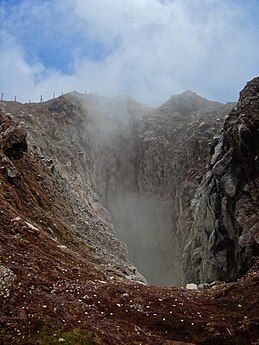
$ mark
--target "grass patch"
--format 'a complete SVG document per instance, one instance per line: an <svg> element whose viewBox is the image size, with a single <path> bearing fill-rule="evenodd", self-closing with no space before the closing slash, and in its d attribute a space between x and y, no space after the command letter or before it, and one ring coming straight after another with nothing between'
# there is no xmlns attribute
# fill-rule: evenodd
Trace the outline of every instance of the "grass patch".
<svg viewBox="0 0 259 345"><path fill-rule="evenodd" d="M56 345L60 344L65 345L101 345L101 339L94 333L83 329L79 329L65 330L57 329L45 325L41 325L39 329L36 325L36 327L28 329L24 328L24 326L17 326L11 328L7 326L1 325L0 328L0 345L11 345L18 344L23 345L27 344L40 345Z"/></svg>
<svg viewBox="0 0 259 345"><path fill-rule="evenodd" d="M87 332L84 330L78 329L74 329L70 331L60 331L56 332L51 329L47 328L43 328L40 332L37 340L39 345L54 345L58 344L69 345L96 345L101 344L100 340L96 334Z"/></svg>

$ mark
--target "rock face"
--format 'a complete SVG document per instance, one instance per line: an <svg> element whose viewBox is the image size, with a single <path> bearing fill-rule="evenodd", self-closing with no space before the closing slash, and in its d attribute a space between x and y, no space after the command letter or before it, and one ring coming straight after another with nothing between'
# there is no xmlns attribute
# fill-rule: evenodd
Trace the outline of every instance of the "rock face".
<svg viewBox="0 0 259 345"><path fill-rule="evenodd" d="M258 254L258 217L255 204L258 199L256 186L258 153L257 111L258 107L257 78L242 91L236 110L232 110L234 105L209 101L190 91L174 96L157 109L149 109L130 98L124 97L109 99L93 95L83 95L72 93L46 103L31 105L6 104L5 112L20 121L26 130L29 150L47 165L58 188L76 216L71 225L75 232L94 249L96 260L113 262L115 270L124 271L134 279L143 279L127 260L127 249L123 243L127 244L130 258L150 283L170 284L179 285L185 282L199 283L225 279L236 279L252 265L252 258ZM12 162L12 158L19 158L27 148L24 128L4 124L2 128L2 146L7 178L11 183L19 178L19 173ZM222 136L220 133L226 115Z"/></svg>
<svg viewBox="0 0 259 345"><path fill-rule="evenodd" d="M14 118L23 123L28 134L27 139L30 151L48 165L57 186L77 217L72 225L76 232L95 250L97 259L113 261L116 267L123 267L127 254L126 247L116 237L127 244L130 258L150 283L181 285L185 274L181 267L181 254L186 243L192 221L190 205L193 196L205 171L210 151L209 147L215 135L219 133L224 117L233 106L209 101L188 90L180 95L174 96L167 102L157 109L149 109L129 98L123 97L112 100L92 95L83 95L72 93L43 104L11 106L9 110ZM127 272L133 277L136 269L128 264ZM9 178L16 176L13 170L9 168Z"/></svg>
<svg viewBox="0 0 259 345"><path fill-rule="evenodd" d="M200 97L190 90L180 95L174 96L159 108L146 113L140 125L140 166L138 174L138 183L142 194L151 195L159 202L159 216L164 220L163 225L159 230L164 236L164 242L159 248L163 248L164 253L169 253L166 261L168 275L174 276L174 284L182 284L185 279L185 273L181 268L182 264L181 257L186 244L192 222L192 215L190 207L193 196L205 172L210 152L210 147L214 136L218 134L223 123L223 117L232 109L233 104L224 105L216 102L212 102Z"/></svg>
<svg viewBox="0 0 259 345"><path fill-rule="evenodd" d="M46 222L46 227L54 239L59 235L63 226L67 229L65 233L70 232L70 236L75 237L76 241L80 240L87 247L91 248L92 258L97 262L106 266L109 271L113 271L115 276L126 276L130 279L144 281L145 280L128 260L127 247L114 236L114 229L110 215L103 205L97 190L96 183L97 178L94 174L98 160L95 148L93 148L95 141L91 141L91 135L96 135L92 130L89 134L89 125L86 113L82 111L82 106L75 100L73 104L67 99L63 98L43 105L27 105L3 103L1 118L1 157L2 169L6 182L2 187L6 195L13 195L13 191L9 191L10 184L28 194L29 201L24 206L21 200L19 207L32 223L44 222L43 219L58 218L61 223L59 230L55 229ZM39 167L29 172L31 162L26 162L30 154L37 157ZM38 176L31 176L36 170L39 170ZM14 123L13 120L18 122L22 125L23 129ZM35 208L35 215L30 209L33 204ZM6 202L19 202L17 198L13 196L14 200ZM27 151L27 141L29 151L23 158L23 153ZM26 170L26 174L21 173L22 168ZM25 128L28 134L26 142Z"/></svg>
<svg viewBox="0 0 259 345"><path fill-rule="evenodd" d="M258 185L259 172L258 167L259 139L259 77L247 84L241 93L237 107L230 112L225 119L222 136L215 138L212 148L212 156L208 170L194 196L192 204L193 221L184 252L184 269L187 279L195 282L216 280L235 279L246 272L252 265L254 257L258 257L259 249L259 215L258 204L259 200Z"/></svg>
<svg viewBox="0 0 259 345"><path fill-rule="evenodd" d="M91 125L87 124L84 128L83 138L87 138L87 153L91 155L87 165L94 181L94 188L102 202L112 215L112 221L115 226L115 235L124 241L127 245L130 257L141 272L147 279L151 283L179 285L183 279L181 275L179 252L178 248L186 244L187 232L183 230L184 222L180 220L181 215L180 203L189 203L206 168L206 164L209 154L209 145L212 141L214 135L218 133L224 118L233 105L225 105L207 100L188 90L181 95L174 96L158 109L147 109L129 99L110 100L76 95L72 95L69 100L74 104L76 96L79 103L83 106L82 111L86 111ZM177 221L182 224L177 228ZM88 164L94 162L93 166Z"/></svg>

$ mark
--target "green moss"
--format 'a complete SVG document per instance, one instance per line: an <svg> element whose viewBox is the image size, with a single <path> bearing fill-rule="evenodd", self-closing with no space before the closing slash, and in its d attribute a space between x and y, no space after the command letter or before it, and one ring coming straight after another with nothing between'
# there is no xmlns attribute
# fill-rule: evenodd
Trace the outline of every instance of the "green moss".
<svg viewBox="0 0 259 345"><path fill-rule="evenodd" d="M63 332L65 331L54 332L52 329L46 328L40 330L40 332L37 340L40 345L54 345L58 344L69 345L96 345L101 344L99 338L93 333L86 332L85 330L77 329L72 329L74 330Z"/></svg>
<svg viewBox="0 0 259 345"><path fill-rule="evenodd" d="M17 326L11 329L5 326L0 326L0 345L11 345L18 344L23 345L27 344L42 345L56 345L60 344L67 345L100 345L101 341L99 337L94 333L81 329L75 329L68 331L58 329L44 325L37 329L26 329L22 326L15 325ZM18 329L22 331L17 332Z"/></svg>
<svg viewBox="0 0 259 345"><path fill-rule="evenodd" d="M29 184L24 179L23 181L24 189L25 189L28 194L28 195L36 207L37 206L38 206L44 209L48 209L49 208L46 203L44 199L45 195L40 196L40 190L39 188L39 193L35 191L35 188L31 181L30 180L31 185L27 185Z"/></svg>
<svg viewBox="0 0 259 345"><path fill-rule="evenodd" d="M39 206L39 204L36 196L29 190L28 189L29 193L29 194L31 198L32 199L34 204L37 206Z"/></svg>

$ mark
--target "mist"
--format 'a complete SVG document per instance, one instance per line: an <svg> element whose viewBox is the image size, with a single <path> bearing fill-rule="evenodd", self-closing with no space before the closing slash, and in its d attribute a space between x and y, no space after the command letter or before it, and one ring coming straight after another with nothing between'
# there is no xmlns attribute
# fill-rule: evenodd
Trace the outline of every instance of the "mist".
<svg viewBox="0 0 259 345"><path fill-rule="evenodd" d="M127 192L109 199L107 206L111 213L113 218L118 238L125 242L128 248L130 260L135 264L140 273L144 275L149 284L178 285L179 279L179 272L176 266L176 246L173 229L172 218L168 205L154 198L136 193Z"/></svg>
<svg viewBox="0 0 259 345"><path fill-rule="evenodd" d="M91 143L88 150L91 154L92 170L94 178L93 184L95 189L106 209L110 212L116 237L125 243L128 249L129 258L150 284L175 285L179 284L179 269L176 262L177 253L173 220L173 206L171 200L160 199L155 190L146 192L140 176L144 174L144 167L141 161L144 147L143 138L140 132L142 130L140 124L144 115L148 113L150 109L129 97L119 97L111 99L94 95L85 95L73 94L79 99L85 110L87 121L87 129L84 140Z"/></svg>

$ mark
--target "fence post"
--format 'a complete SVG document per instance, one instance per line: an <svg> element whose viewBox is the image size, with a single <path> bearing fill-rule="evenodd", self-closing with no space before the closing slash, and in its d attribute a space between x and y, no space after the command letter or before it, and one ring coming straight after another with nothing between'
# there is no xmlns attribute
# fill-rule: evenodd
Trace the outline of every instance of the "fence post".
<svg viewBox="0 0 259 345"><path fill-rule="evenodd" d="M16 95L14 98L14 102L16 102Z"/></svg>
<svg viewBox="0 0 259 345"><path fill-rule="evenodd" d="M53 93L53 100L55 97L55 93Z"/></svg>
<svg viewBox="0 0 259 345"><path fill-rule="evenodd" d="M1 94L1 102L3 99L3 91Z"/></svg>
<svg viewBox="0 0 259 345"><path fill-rule="evenodd" d="M63 90L61 93L62 97L63 95Z"/></svg>
<svg viewBox="0 0 259 345"><path fill-rule="evenodd" d="M43 102L43 98L41 94L40 98L40 102Z"/></svg>

